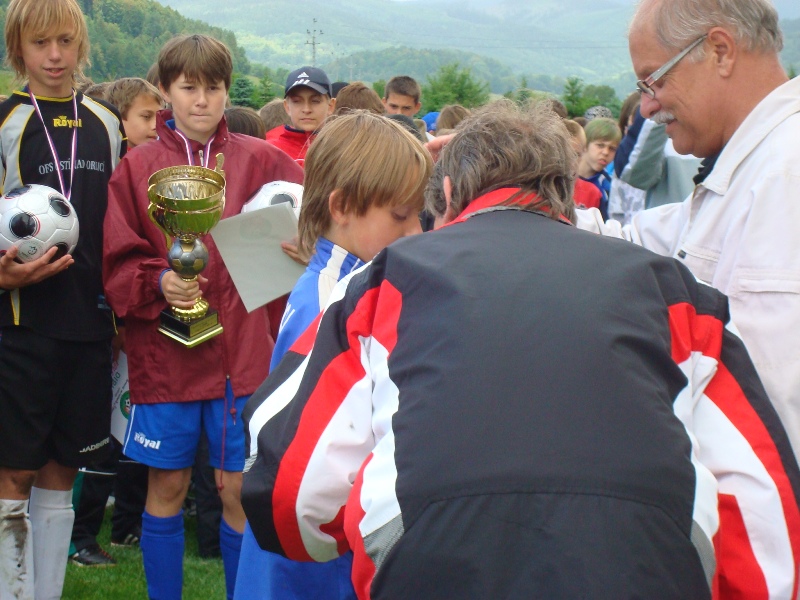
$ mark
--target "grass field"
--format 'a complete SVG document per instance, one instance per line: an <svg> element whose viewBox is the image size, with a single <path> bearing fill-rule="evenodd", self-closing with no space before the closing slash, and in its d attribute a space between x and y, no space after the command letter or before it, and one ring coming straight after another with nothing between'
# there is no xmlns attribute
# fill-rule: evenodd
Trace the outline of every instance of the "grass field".
<svg viewBox="0 0 800 600"><path fill-rule="evenodd" d="M130 548L110 547L110 515L108 511L98 540L102 547L116 559L118 564L111 568L81 567L68 563L62 600L135 600L148 598L140 551L138 547ZM225 584L221 559L203 559L198 556L195 532L195 519L186 517L186 549L184 557L184 589L183 598L187 600L221 600L225 598Z"/></svg>

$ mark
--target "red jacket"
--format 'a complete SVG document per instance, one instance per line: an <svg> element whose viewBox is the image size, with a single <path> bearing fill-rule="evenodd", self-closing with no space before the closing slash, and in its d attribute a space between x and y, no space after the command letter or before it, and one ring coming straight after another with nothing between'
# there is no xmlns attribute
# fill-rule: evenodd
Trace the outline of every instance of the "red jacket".
<svg viewBox="0 0 800 600"><path fill-rule="evenodd" d="M596 186L587 181L577 177L575 181L573 198L576 208L595 208L600 209L602 194Z"/></svg>
<svg viewBox="0 0 800 600"><path fill-rule="evenodd" d="M185 142L165 122L172 117L170 111L161 111L158 116L157 131L160 139L131 150L116 169L109 184L109 201L104 223L103 277L107 298L116 313L125 320L131 401L138 404L203 400L222 397L229 377L236 397L251 394L267 376L274 343L265 308L247 313L211 236L203 236L211 257L202 275L209 281L201 286L204 297L218 313L224 329L222 334L190 349L158 332L160 312L168 306L159 288L160 273L169 268L164 234L148 218L147 182L151 174L165 167L188 164ZM243 204L265 183L280 179L302 184L303 170L287 156L261 140L229 132L223 117L211 146L209 167L214 169L216 153L223 153L226 179L226 202L223 218L239 214ZM193 164L200 164L198 152L204 146L192 140Z"/></svg>
<svg viewBox="0 0 800 600"><path fill-rule="evenodd" d="M316 132L306 132L297 130L287 126L279 126L266 133L266 141L282 150L302 166L308 149L316 136Z"/></svg>

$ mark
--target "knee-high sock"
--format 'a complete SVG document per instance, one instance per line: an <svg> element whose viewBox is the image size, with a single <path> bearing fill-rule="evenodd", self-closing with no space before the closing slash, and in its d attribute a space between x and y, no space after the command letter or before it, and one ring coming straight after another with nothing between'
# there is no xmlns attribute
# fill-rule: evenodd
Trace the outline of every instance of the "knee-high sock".
<svg viewBox="0 0 800 600"><path fill-rule="evenodd" d="M27 600L34 600L34 568L32 535L30 521L26 512L28 500L0 500L0 598L11 598Z"/></svg>
<svg viewBox="0 0 800 600"><path fill-rule="evenodd" d="M72 503L72 490L51 490L33 487L31 493L29 509L32 530L35 583L35 600L57 600L61 598L74 518Z"/></svg>
<svg viewBox="0 0 800 600"><path fill-rule="evenodd" d="M220 548L223 561L226 585L227 600L233 600L236 580L242 543L243 534L236 531L228 525L223 517L220 526Z"/></svg>
<svg viewBox="0 0 800 600"><path fill-rule="evenodd" d="M172 517L156 517L145 511L142 518L142 535L140 541L149 598L153 600L181 600L183 575L184 534L183 511Z"/></svg>

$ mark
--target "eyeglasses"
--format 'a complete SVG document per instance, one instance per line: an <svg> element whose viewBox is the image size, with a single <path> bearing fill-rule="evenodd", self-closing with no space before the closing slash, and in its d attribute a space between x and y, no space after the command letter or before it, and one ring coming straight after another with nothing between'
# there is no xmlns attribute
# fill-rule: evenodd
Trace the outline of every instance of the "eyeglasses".
<svg viewBox="0 0 800 600"><path fill-rule="evenodd" d="M681 60L706 39L707 33L699 38L671 59L645 79L637 81L636 85L641 93L647 94L650 98L655 98L656 92L652 86L681 61Z"/></svg>

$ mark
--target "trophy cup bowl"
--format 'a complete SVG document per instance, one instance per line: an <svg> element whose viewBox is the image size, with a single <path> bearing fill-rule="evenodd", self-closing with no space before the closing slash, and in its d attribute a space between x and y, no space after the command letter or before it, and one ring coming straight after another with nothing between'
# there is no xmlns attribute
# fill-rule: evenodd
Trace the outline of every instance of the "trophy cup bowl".
<svg viewBox="0 0 800 600"><path fill-rule="evenodd" d="M221 171L198 166L185 165L165 168L154 173L148 180L149 218L164 234L171 268L185 281L196 280L208 263L208 250L199 237L208 233L217 223L223 214L225 203L225 177ZM206 299L198 298L192 308L186 309L174 307L162 311L159 331L187 347L191 348L221 333L223 329L219 322L217 311L210 308ZM217 155L217 170L222 168L222 155Z"/></svg>

